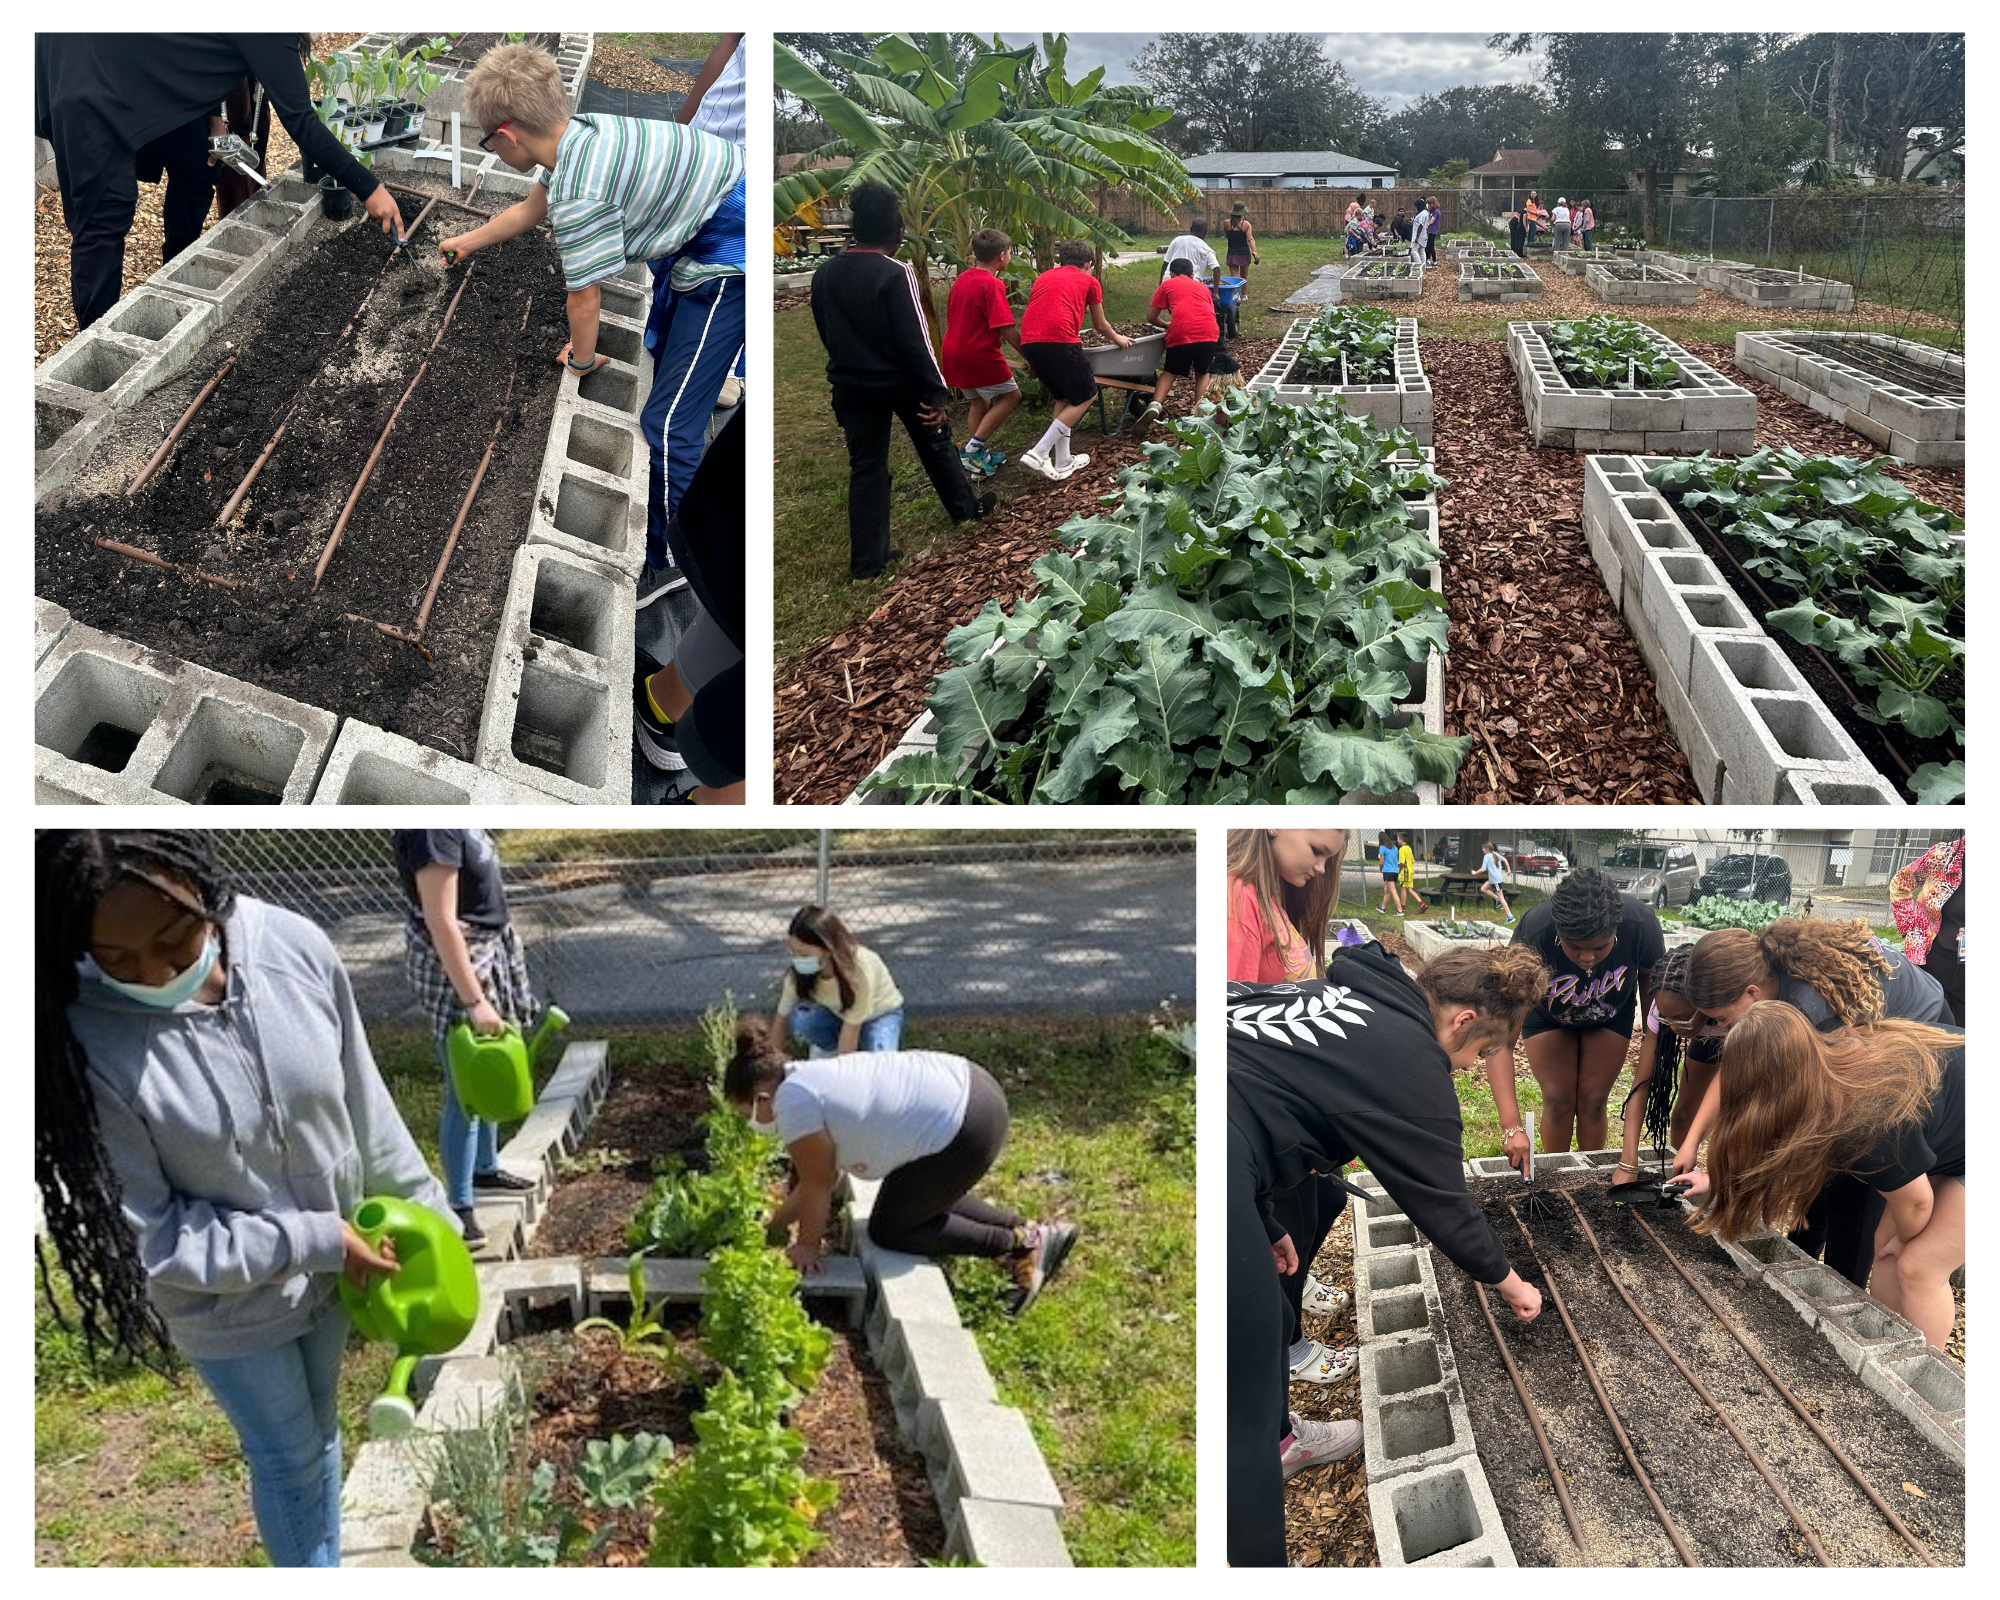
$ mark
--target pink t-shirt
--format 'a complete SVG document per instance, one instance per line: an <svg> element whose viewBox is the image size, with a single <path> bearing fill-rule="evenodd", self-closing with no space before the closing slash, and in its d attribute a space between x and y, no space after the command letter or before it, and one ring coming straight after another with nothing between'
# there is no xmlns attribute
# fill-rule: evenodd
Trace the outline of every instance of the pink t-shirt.
<svg viewBox="0 0 2000 1600"><path fill-rule="evenodd" d="M1264 983L1295 982L1313 977L1313 960L1306 942L1287 919L1275 937L1265 926L1254 889L1244 880L1230 881L1231 913L1228 940L1227 977L1230 981Z"/></svg>

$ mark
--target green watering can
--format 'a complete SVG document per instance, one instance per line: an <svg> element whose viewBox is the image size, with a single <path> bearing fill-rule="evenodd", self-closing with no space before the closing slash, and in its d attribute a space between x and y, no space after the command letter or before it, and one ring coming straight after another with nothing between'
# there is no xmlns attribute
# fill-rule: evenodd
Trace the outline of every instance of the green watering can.
<svg viewBox="0 0 2000 1600"><path fill-rule="evenodd" d="M532 1069L547 1035L568 1025L569 1018L558 1006L548 1006L531 1041L525 1039L518 1026L510 1022L499 1035L477 1035L463 1020L449 1031L447 1045L450 1069L460 1107L473 1117L496 1123L516 1121L526 1117L534 1105Z"/></svg>
<svg viewBox="0 0 2000 1600"><path fill-rule="evenodd" d="M391 1438L411 1431L417 1412L408 1395L409 1382L421 1357L445 1353L460 1344L471 1331L480 1305L479 1280L470 1253L450 1221L426 1207L395 1197L364 1198L350 1219L352 1227L375 1248L385 1237L393 1242L399 1269L390 1276L371 1276L366 1290L356 1290L343 1275L338 1291L354 1327L368 1338L394 1344L398 1353L383 1393L370 1404L368 1419L371 1435Z"/></svg>

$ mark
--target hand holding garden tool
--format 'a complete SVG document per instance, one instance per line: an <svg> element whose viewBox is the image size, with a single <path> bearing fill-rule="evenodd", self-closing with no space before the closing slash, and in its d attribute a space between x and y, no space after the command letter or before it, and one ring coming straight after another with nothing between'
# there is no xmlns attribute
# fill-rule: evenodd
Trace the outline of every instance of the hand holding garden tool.
<svg viewBox="0 0 2000 1600"><path fill-rule="evenodd" d="M450 1220L414 1202L388 1196L363 1199L349 1223L371 1250L394 1261L394 1273L373 1277L359 1288L344 1274L337 1290L353 1325L364 1337L394 1344L398 1352L383 1392L370 1404L368 1420L371 1435L394 1438L413 1429L417 1411L408 1394L409 1382L420 1359L452 1350L466 1338L478 1314L480 1295L478 1276L469 1251Z"/></svg>
<svg viewBox="0 0 2000 1600"><path fill-rule="evenodd" d="M237 134L212 135L209 140L209 153L211 161L225 164L253 180L260 188L268 186L268 180L258 171L256 154Z"/></svg>
<svg viewBox="0 0 2000 1600"><path fill-rule="evenodd" d="M1524 1206L1530 1219L1540 1221L1556 1214L1560 1209L1555 1200L1544 1192L1534 1189L1535 1118L1531 1110L1524 1117L1528 1146L1528 1151L1521 1170L1525 1195Z"/></svg>
<svg viewBox="0 0 2000 1600"><path fill-rule="evenodd" d="M494 1123L514 1121L524 1118L534 1106L533 1066L549 1033L567 1027L570 1018L558 1007L549 1005L531 1041L525 1040L518 1026L509 1022L498 1035L478 1036L467 1022L458 1022L447 1035L447 1053L459 1104L468 1114Z"/></svg>

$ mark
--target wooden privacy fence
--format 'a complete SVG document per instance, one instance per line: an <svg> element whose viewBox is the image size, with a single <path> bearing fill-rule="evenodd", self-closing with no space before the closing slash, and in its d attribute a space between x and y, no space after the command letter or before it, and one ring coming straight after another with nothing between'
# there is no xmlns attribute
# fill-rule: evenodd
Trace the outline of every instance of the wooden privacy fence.
<svg viewBox="0 0 2000 1600"><path fill-rule="evenodd" d="M1207 218L1210 238L1220 250L1220 237L1233 205L1240 200L1257 236L1303 235L1335 238L1344 231L1346 206L1357 197L1374 205L1378 219L1387 222L1399 208L1414 215L1428 192L1440 200L1444 216L1442 232L1457 230L1461 195L1457 189L1327 187L1323 188L1204 188L1202 201L1181 206L1174 214L1163 213L1127 190L1111 190L1100 204L1099 216L1130 233L1143 235L1182 233L1193 216Z"/></svg>

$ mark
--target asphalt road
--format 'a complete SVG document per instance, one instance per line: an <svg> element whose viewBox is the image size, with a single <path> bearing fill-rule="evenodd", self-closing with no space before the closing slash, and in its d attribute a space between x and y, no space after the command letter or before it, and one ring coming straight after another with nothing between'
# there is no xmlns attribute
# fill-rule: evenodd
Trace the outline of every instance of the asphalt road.
<svg viewBox="0 0 2000 1600"><path fill-rule="evenodd" d="M913 1013L1036 1010L1064 1013L1149 1010L1171 995L1188 1004L1195 997L1194 856L1184 853L933 865L841 866L835 875L833 905L861 941L883 954ZM539 993L558 1000L581 1026L683 1021L732 991L743 1010L769 1009L784 967L783 933L791 915L813 893L810 869L778 869L668 878L638 878L549 891L515 901L514 910ZM344 915L330 928L369 1019L419 1021L404 979L402 919L391 912Z"/></svg>

